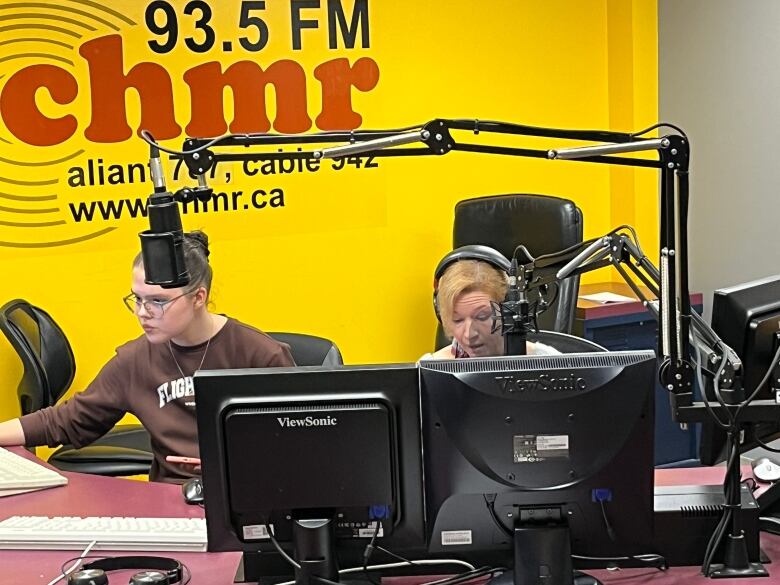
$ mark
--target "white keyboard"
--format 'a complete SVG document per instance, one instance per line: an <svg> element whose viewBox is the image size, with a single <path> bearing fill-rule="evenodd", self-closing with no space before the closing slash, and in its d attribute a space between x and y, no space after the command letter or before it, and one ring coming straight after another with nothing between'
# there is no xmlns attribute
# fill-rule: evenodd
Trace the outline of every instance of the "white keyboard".
<svg viewBox="0 0 780 585"><path fill-rule="evenodd" d="M0 447L0 490L37 489L63 485L67 483L67 478L46 467Z"/></svg>
<svg viewBox="0 0 780 585"><path fill-rule="evenodd" d="M207 546L206 521L201 518L177 518L63 517L15 516L0 522L0 549L83 550L92 540L97 541L91 550L138 551L177 551L194 552L205 551Z"/></svg>

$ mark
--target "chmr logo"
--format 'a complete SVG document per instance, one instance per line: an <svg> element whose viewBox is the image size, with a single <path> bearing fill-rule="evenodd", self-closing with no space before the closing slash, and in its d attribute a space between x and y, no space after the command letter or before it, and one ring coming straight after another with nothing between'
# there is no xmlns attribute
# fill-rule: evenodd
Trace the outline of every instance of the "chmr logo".
<svg viewBox="0 0 780 585"><path fill-rule="evenodd" d="M119 35L109 35L83 43L78 51L88 66L88 87L84 88L70 72L56 65L42 64L28 66L13 74L5 83L0 94L0 115L13 136L29 145L50 146L63 143L74 135L80 125L76 116L66 113L58 117L46 116L36 104L36 95L43 91L66 112L76 100L87 98L91 106L90 119L83 136L93 143L114 143L128 140L133 134L127 121L126 102L128 90L134 89L140 99L140 128L148 130L159 140L181 137L182 129L177 120L172 78L164 66L153 62L140 62L126 70L123 55L123 41ZM302 66L296 61L284 59L263 67L255 61L243 60L225 66L217 61L209 61L187 69L183 75L183 83L188 86L190 119L183 131L190 136L217 136L226 132L243 133L266 132L273 129L281 133L301 133L311 129L312 123L307 106L307 76ZM349 130L359 127L363 118L351 108L351 87L365 92L375 88L379 78L379 67L371 58L363 57L352 64L345 58L328 60L314 68L313 75L321 86L321 110L314 121L320 130ZM276 116L273 125L267 115L266 88L272 85L276 96ZM225 119L224 92L228 88L232 91L234 116L229 126Z"/></svg>
<svg viewBox="0 0 780 585"><path fill-rule="evenodd" d="M379 84L379 65L365 53L370 49L369 0L289 0L283 3L249 0L223 3L212 0L148 0L144 3L42 0L34 3L0 3L0 247L35 248L78 243L109 233L123 223L137 227L146 214L146 193L138 194L138 185L146 182L145 147L134 134L145 128L158 140L265 132L296 134L313 130L352 130L361 126L364 117L352 107L356 94L370 92ZM234 174L209 203L211 210L241 212L284 208L285 183L262 184ZM279 173L263 170L264 177L284 174L281 162ZM350 168L370 167L357 159Z"/></svg>
<svg viewBox="0 0 780 585"><path fill-rule="evenodd" d="M277 417L277 421L282 428L310 427L331 426L337 426L337 417L329 416L317 418L308 415L307 417L303 418Z"/></svg>
<svg viewBox="0 0 780 585"><path fill-rule="evenodd" d="M571 373L555 377L545 374L540 374L536 377L523 377L519 375L496 376L495 380L502 392L510 394L514 393L529 392L583 391L587 389L587 384L585 380Z"/></svg>
<svg viewBox="0 0 780 585"><path fill-rule="evenodd" d="M36 64L21 68L6 80L0 93L0 115L11 134L26 144L38 146L59 145L73 136L82 123L70 112L78 100L88 100L91 114L83 136L93 143L113 143L128 140L133 134L127 120L126 95L132 89L140 100L141 126L160 140L178 138L183 132L192 137L217 136L229 130L235 133L266 132L273 129L281 133L302 133L313 127L307 104L309 88L306 71L298 61L283 58L261 66L262 59L229 59L237 35L238 44L246 54L262 50L271 39L289 38L292 51L302 51L305 31L320 28L319 19L309 17L312 8L320 8L320 2L293 0L289 3L290 35L271 30L264 20L265 2L241 2L236 8L236 30L226 29L218 43L218 31L210 23L214 10L205 0L191 0L184 8L185 15L201 14L192 26L204 37L199 42L195 36L184 38L184 47L194 54L183 62L190 63L199 55L218 53L219 59L200 58L181 75L189 104L175 104L174 79L159 59L126 64L121 34L105 35L80 44L77 51L88 71L84 79L56 64ZM314 122L320 130L347 130L359 127L363 118L351 108L352 87L364 93L376 88L380 69L374 60L364 56L353 63L342 57L323 61L311 71L320 88L320 110ZM368 0L356 0L350 14L339 0L328 0L324 19L328 28L328 49L353 49L360 38L362 48L369 48ZM180 18L168 2L155 0L147 5L145 22L150 33L160 35L166 42L151 39L146 43L153 53L167 54L176 48ZM118 26L89 12L50 4L55 14L38 14L39 18L57 18L56 10L74 13L58 19L97 31L90 23L93 18L117 30ZM44 95L60 107L61 116L46 115L36 102ZM275 120L269 121L265 94L269 85L275 90ZM232 122L226 123L224 94L227 88L232 95ZM189 121L183 129L177 120L177 110L189 111ZM74 68L76 62L60 58Z"/></svg>

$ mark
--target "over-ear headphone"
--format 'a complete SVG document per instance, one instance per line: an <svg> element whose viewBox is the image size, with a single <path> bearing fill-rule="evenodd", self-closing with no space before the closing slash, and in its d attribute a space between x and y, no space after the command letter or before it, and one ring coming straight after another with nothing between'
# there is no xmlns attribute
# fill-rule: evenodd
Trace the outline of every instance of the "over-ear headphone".
<svg viewBox="0 0 780 585"><path fill-rule="evenodd" d="M457 248L445 255L439 262L435 270L434 275L433 305L437 320L441 323L441 316L437 297L439 284L440 279L448 267L456 262L464 260L477 260L486 262L498 269L507 272L510 270L511 263L505 256L495 249L491 247L483 245L466 245Z"/></svg>
<svg viewBox="0 0 780 585"><path fill-rule="evenodd" d="M173 558L149 556L129 556L125 557L108 557L84 564L81 570L76 571L68 576L68 585L105 585L109 582L106 572L111 571L131 569L147 569L133 575L129 581L131 585L151 584L158 585L168 585L180 582L182 578L183 565Z"/></svg>

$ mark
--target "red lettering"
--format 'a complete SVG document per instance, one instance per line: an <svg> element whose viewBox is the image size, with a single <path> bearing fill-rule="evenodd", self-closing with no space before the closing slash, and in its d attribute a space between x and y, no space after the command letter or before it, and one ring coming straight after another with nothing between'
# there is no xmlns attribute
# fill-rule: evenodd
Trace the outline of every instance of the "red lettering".
<svg viewBox="0 0 780 585"><path fill-rule="evenodd" d="M50 118L42 114L36 103L36 94L39 89L45 88L55 103L62 105L71 103L78 95L78 86L74 77L66 71L56 66L40 64L27 67L17 72L7 80L0 95L0 113L7 128L18 139L28 144L36 146L49 146L61 143L70 138L77 129L78 123L76 117L70 114L57 118Z"/></svg>
<svg viewBox="0 0 780 585"><path fill-rule="evenodd" d="M373 59L364 57L357 60L351 68L348 59L344 58L335 59L324 63L315 68L314 75L320 82L322 86L322 109L316 120L317 127L323 130L347 130L354 129L360 126L362 122L362 117L352 109L351 94L352 86L363 92L371 91L377 84L379 77L379 67Z"/></svg>
<svg viewBox="0 0 780 585"><path fill-rule="evenodd" d="M86 138L94 142L110 143L123 141L132 137L132 131L127 122L125 94L128 88L133 87L139 95L141 112L140 129L147 129L158 139L171 139L180 135L181 127L176 123L171 78L165 69L159 64L145 62L137 64L125 75L124 70L121 36L109 35L85 42L78 51L87 61L89 70L92 110L91 122L85 131Z"/></svg>
<svg viewBox="0 0 780 585"><path fill-rule="evenodd" d="M224 97L226 87L231 89L233 118L228 129L236 133L268 132L271 128L281 133L292 134L307 132L313 125L307 109L307 75L300 63L286 58L272 63L266 69L253 61L238 61L222 70L223 65L216 61L196 65L184 73L184 81L189 85L191 118L185 130L189 136L215 136L227 132ZM140 114L139 128L148 130L159 140L178 138L182 131L175 118L175 107L171 76L161 64L141 61L125 73L122 38L118 35L109 35L87 41L78 50L87 62L91 103L91 119L83 134L92 143L114 143L128 140L134 135L127 118L127 91L132 88L139 98ZM56 104L71 104L78 97L79 86L75 76L56 66L40 64L24 68L10 77L0 92L0 116L11 133L20 140L33 146L49 146L62 143L73 136L80 124L71 113L58 118L45 116L36 101L39 90L45 89ZM352 87L364 93L376 88L379 78L379 67L373 59L362 57L351 66L347 58L338 58L322 63L314 69L314 76L321 84L322 109L315 121L318 128L325 130L342 130L358 128L364 119L352 108ZM275 118L272 124L268 116L266 93L269 85L273 86L275 97Z"/></svg>
<svg viewBox="0 0 780 585"><path fill-rule="evenodd" d="M267 115L265 92L267 84L273 85L276 98L276 116L273 126L280 133L303 133L312 126L307 112L306 93L306 75L300 64L290 60L281 60L271 64L265 71L256 63L251 61L240 61L229 66L223 73L219 62L209 62L190 69L183 76L190 88L191 98L191 121L184 130L191 136L212 136L223 134L226 129L223 98L224 88L229 86L232 90L234 118L230 125L230 131L237 133L266 132L272 127Z"/></svg>

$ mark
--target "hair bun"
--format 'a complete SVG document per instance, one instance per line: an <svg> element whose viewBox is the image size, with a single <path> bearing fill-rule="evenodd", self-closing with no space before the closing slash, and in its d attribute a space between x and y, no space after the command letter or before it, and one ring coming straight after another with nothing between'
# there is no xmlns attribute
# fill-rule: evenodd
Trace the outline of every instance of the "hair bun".
<svg viewBox="0 0 780 585"><path fill-rule="evenodd" d="M208 257L210 253L208 243L208 237L206 233L202 231L198 230L194 230L185 234L185 238L190 240L193 243L199 246L203 249L205 256Z"/></svg>

